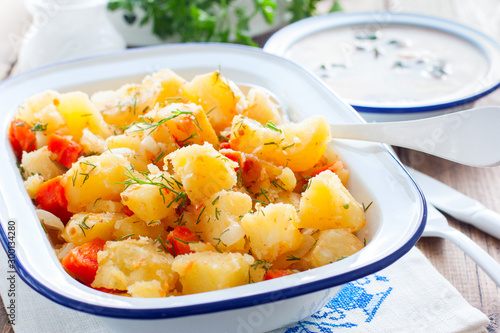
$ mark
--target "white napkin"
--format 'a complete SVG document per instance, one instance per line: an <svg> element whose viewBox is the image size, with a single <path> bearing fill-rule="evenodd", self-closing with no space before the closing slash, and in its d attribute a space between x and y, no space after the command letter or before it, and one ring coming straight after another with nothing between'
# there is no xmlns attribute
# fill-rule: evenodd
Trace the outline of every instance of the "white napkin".
<svg viewBox="0 0 500 333"><path fill-rule="evenodd" d="M389 267L377 273L347 284L336 297L319 312L300 322L285 328L277 329L271 333L337 333L378 332L389 333L393 332L430 333L486 332L485 326L489 323L488 318L481 312L468 304L451 284L439 274L419 250L415 247L405 256ZM20 278L16 276L16 313L14 329L16 333L64 333L69 332L76 333L93 332L110 333L109 329L101 323L97 317L65 308L46 299L29 288ZM5 252L1 249L0 261L2 268L0 283L0 290L4 304L8 306L11 298L8 297L9 283L5 277L9 277Z"/></svg>

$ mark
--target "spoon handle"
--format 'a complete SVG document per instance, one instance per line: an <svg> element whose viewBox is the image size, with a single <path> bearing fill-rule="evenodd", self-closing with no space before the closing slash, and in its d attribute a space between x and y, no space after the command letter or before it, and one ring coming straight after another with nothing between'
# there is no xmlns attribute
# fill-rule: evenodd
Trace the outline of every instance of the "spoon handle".
<svg viewBox="0 0 500 333"><path fill-rule="evenodd" d="M491 106L467 110L430 118L416 120L396 122L360 124L345 124L331 125L331 133L334 138L352 139L379 142L420 151L469 166L486 167L500 164L500 108Z"/></svg>
<svg viewBox="0 0 500 333"><path fill-rule="evenodd" d="M448 239L454 243L460 248L484 270L499 287L500 285L500 264L494 260L491 256L472 240L458 230L448 226L434 230L432 235L428 236L436 236Z"/></svg>

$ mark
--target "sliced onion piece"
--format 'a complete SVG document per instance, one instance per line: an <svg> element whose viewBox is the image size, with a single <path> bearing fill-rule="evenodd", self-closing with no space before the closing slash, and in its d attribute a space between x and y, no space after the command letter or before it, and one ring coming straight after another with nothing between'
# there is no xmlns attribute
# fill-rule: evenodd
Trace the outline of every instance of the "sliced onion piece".
<svg viewBox="0 0 500 333"><path fill-rule="evenodd" d="M46 228L48 228L55 231L62 232L64 229L64 225L60 219L61 218L59 218L53 214L45 210L40 209L36 209L35 211L40 221L44 226Z"/></svg>

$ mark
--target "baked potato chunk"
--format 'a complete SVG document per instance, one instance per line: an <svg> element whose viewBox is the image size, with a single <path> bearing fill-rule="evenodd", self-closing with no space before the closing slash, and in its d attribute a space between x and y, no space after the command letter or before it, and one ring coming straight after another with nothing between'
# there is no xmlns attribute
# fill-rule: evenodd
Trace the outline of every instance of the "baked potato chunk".
<svg viewBox="0 0 500 333"><path fill-rule="evenodd" d="M248 108L242 114L247 117L255 120L264 125L271 122L277 125L282 124L282 119L280 110L279 105L275 103L272 99L271 95L264 89L255 87L251 88L247 95L248 104Z"/></svg>
<svg viewBox="0 0 500 333"><path fill-rule="evenodd" d="M175 186L175 182L171 176L165 173L161 173L154 175L149 175L148 177L150 184L133 184L120 194L122 201L139 219L149 222L174 217L176 209L182 201L176 199L181 191L179 187ZM169 185L169 178L171 180Z"/></svg>
<svg viewBox="0 0 500 333"><path fill-rule="evenodd" d="M78 246L88 242L96 238L99 238L106 241L115 239L113 236L116 221L126 218L126 215L119 213L78 213L73 215L69 222L66 225L63 231L62 236L68 243L72 243Z"/></svg>
<svg viewBox="0 0 500 333"><path fill-rule="evenodd" d="M236 116L233 120L231 131L230 142L231 148L237 150L254 155L277 166L288 167L295 172L305 171L313 167L321 158L325 151L327 142L330 138L329 126L325 119L321 117L311 117L298 124L288 124L278 127L271 123L264 126L253 120L240 116Z"/></svg>
<svg viewBox="0 0 500 333"><path fill-rule="evenodd" d="M157 239L160 234L165 234L165 229L162 224L157 223L153 223L140 220L136 215L131 215L133 216L123 218L116 221L114 225L113 239L119 239L128 236L132 238L147 237L153 239Z"/></svg>
<svg viewBox="0 0 500 333"><path fill-rule="evenodd" d="M164 104L180 98L181 94L181 88L187 81L173 71L169 69L163 69L158 72L152 74L148 76L144 79L143 83L148 86L157 86L159 81L161 87L157 97L156 102Z"/></svg>
<svg viewBox="0 0 500 333"><path fill-rule="evenodd" d="M301 244L303 237L297 226L297 214L293 205L280 204L271 204L258 210L253 214L246 214L241 221L241 225L246 234L252 253L259 259L268 261L272 261L282 254L297 249Z"/></svg>
<svg viewBox="0 0 500 333"><path fill-rule="evenodd" d="M68 210L74 213L83 211L86 206L93 203L98 199L119 201L121 192L125 189L126 185L124 183L128 178L126 174L126 170L131 168L130 164L121 154L102 154L102 155L83 158L73 164L72 168L67 171L63 177L61 183L64 188L66 198L68 201Z"/></svg>
<svg viewBox="0 0 500 333"><path fill-rule="evenodd" d="M228 192L224 190L216 193L206 202L197 222L194 227L204 241L209 242L221 251L243 251L245 247L245 233L239 223L240 217L252 209L252 201L249 195L238 192Z"/></svg>
<svg viewBox="0 0 500 333"><path fill-rule="evenodd" d="M23 151L21 162L23 172L23 176L26 180L31 175L39 174L46 180L53 178L60 175L64 174L66 170L65 167L51 159L51 153L46 146L39 149L28 153Z"/></svg>
<svg viewBox="0 0 500 333"><path fill-rule="evenodd" d="M171 162L176 173L180 178L186 192L191 202L197 205L203 204L209 200L212 195L222 190L229 190L236 184L237 180L236 173L233 169L237 167L237 163L233 162L222 155L209 144L205 143L203 146L197 145L192 145L178 150L166 156Z"/></svg>
<svg viewBox="0 0 500 333"><path fill-rule="evenodd" d="M154 111L147 115L149 117L154 116L155 122L164 121L169 131L179 145L184 146L191 144L198 144L202 145L205 141L211 144L215 147L218 147L219 143L217 136L204 111L200 106L192 103L187 104L179 103L174 103L155 111Z"/></svg>
<svg viewBox="0 0 500 333"><path fill-rule="evenodd" d="M357 202L342 184L338 176L330 170L327 170L309 180L308 188L304 192L300 201L299 224L299 228L327 229L348 228L353 232L358 230L365 226L365 221L362 206Z"/></svg>
<svg viewBox="0 0 500 333"><path fill-rule="evenodd" d="M139 119L139 117L144 115L149 111L153 109L163 88L160 80L156 80L146 77L141 84L126 84L117 90L101 91L94 94L91 98L92 102L102 114L105 121L110 124L119 127L126 126Z"/></svg>
<svg viewBox="0 0 500 333"><path fill-rule="evenodd" d="M46 129L43 133L52 133L63 126L65 123L65 119L58 111L54 103L58 103L61 95L59 92L52 90L48 90L34 95L26 100L17 110L15 116L16 119L22 120L31 125L34 125L38 123L44 126L46 125Z"/></svg>
<svg viewBox="0 0 500 333"><path fill-rule="evenodd" d="M249 271L250 265L254 263L254 259L251 255L236 253L198 252L176 257L171 268L179 274L179 280L182 286L182 294L192 294L223 289L243 285L249 283Z"/></svg>
<svg viewBox="0 0 500 333"><path fill-rule="evenodd" d="M111 241L106 242L103 251L98 252L98 263L99 267L95 278L92 283L92 287L128 291L130 287L132 291L139 286L135 283L140 283L156 281L160 283L149 284L150 287L155 286L155 290L158 296L163 297L168 290L174 289L178 276L172 269L173 257L168 253L160 251L150 238L142 237L138 239L128 239L117 242ZM151 296L151 290L147 293Z"/></svg>
<svg viewBox="0 0 500 333"><path fill-rule="evenodd" d="M87 94L80 92L72 92L60 95L59 102L55 104L58 110L65 119L69 135L73 136L73 140L79 140L83 134L83 130L87 128L93 133L103 138L108 137L113 133L99 111L91 102Z"/></svg>
<svg viewBox="0 0 500 333"><path fill-rule="evenodd" d="M185 84L182 88L183 95L191 102L200 105L207 114L210 122L217 134L226 128L231 126L231 122L234 116L243 112L248 106L246 99L237 85L233 82L223 77L218 70L213 72L196 76L193 80Z"/></svg>
<svg viewBox="0 0 500 333"><path fill-rule="evenodd" d="M300 260L299 264L302 269L311 269L335 262L351 255L357 252L363 248L363 243L353 234L347 229L331 229L320 231L317 236L317 241L311 250Z"/></svg>

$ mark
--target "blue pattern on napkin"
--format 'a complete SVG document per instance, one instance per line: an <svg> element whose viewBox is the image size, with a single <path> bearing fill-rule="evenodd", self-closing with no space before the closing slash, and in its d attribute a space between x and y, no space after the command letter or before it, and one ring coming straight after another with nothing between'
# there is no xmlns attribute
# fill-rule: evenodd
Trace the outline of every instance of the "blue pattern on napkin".
<svg viewBox="0 0 500 333"><path fill-rule="evenodd" d="M375 274L346 284L342 290L326 305L319 311L308 318L287 329L284 333L333 333L332 328L338 327L349 328L359 326L355 323L360 321L360 317L367 323L372 321L381 305L390 294L393 288L389 286L389 278Z"/></svg>

